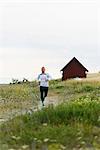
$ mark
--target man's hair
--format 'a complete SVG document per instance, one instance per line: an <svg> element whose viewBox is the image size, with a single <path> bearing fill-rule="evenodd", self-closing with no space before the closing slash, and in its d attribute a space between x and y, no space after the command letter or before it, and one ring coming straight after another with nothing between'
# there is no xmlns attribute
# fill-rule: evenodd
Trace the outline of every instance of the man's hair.
<svg viewBox="0 0 100 150"><path fill-rule="evenodd" d="M44 65L41 69L45 69Z"/></svg>

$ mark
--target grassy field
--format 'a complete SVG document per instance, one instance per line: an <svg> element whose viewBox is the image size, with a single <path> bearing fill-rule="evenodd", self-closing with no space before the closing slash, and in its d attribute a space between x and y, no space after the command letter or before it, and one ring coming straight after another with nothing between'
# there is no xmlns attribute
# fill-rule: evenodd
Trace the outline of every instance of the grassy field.
<svg viewBox="0 0 100 150"><path fill-rule="evenodd" d="M0 86L0 117L2 118L3 115L6 115L10 113L11 112L24 110L28 110L29 109L33 106L37 105L37 104L39 97L39 91L38 86L36 82L31 82L33 83L22 84L6 85Z"/></svg>
<svg viewBox="0 0 100 150"><path fill-rule="evenodd" d="M91 80L94 81L92 80L99 81L100 81L100 73L88 73L87 76L87 80Z"/></svg>
<svg viewBox="0 0 100 150"><path fill-rule="evenodd" d="M29 150L69 150L100 150L100 80L97 80L97 76L94 80L94 77L88 77L87 79L79 80L70 80L62 82L60 79L51 81L50 84L49 94L48 97L53 97L57 96L58 100L62 103L55 107L51 105L36 112L31 113L31 114L27 112L26 114L17 116L10 120L1 124L0 129L0 150L24 150L22 149ZM18 85L5 85L0 87L0 114L2 117L4 113L6 116L8 112L12 112L14 110L19 111L17 110L29 109L33 106L36 106L39 100L39 90L38 86L36 82L24 84Z"/></svg>

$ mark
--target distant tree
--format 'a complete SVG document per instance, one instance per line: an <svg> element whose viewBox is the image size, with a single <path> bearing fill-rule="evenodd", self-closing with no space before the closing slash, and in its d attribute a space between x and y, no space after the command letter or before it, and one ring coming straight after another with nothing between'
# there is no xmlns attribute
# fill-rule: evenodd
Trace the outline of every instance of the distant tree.
<svg viewBox="0 0 100 150"><path fill-rule="evenodd" d="M12 84L17 84L18 83L18 79L14 79L13 77L12 82Z"/></svg>
<svg viewBox="0 0 100 150"><path fill-rule="evenodd" d="M23 79L23 83L25 83L29 82L28 79L24 78Z"/></svg>
<svg viewBox="0 0 100 150"><path fill-rule="evenodd" d="M17 84L21 84L23 82L19 81L18 80Z"/></svg>
<svg viewBox="0 0 100 150"><path fill-rule="evenodd" d="M20 81L17 79L12 78L12 82L9 83L12 84L18 84L25 83L29 83L28 79L24 78L22 79L24 80Z"/></svg>

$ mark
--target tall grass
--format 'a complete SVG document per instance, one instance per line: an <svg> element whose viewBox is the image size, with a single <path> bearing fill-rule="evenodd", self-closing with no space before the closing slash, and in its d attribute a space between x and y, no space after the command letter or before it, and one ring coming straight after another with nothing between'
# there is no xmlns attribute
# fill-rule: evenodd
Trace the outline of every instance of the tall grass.
<svg viewBox="0 0 100 150"><path fill-rule="evenodd" d="M8 85L0 86L0 96L2 99L6 99L11 100L11 99L16 100L14 99L26 100L34 98L32 97L33 95L31 94L34 94L36 90L36 86L37 86L35 83L22 83L24 84L20 84ZM35 86L33 85L35 84Z"/></svg>
<svg viewBox="0 0 100 150"><path fill-rule="evenodd" d="M71 150L88 149L93 148L99 150L100 148L100 91L100 82L74 81L67 81L61 82L60 80L56 80L50 82L49 94L57 95L63 103L55 107L51 106L38 111L31 114L27 113L24 115L20 115L8 121L0 126L0 138L2 150L7 150L12 148L16 150L21 149L32 150L33 146L36 150L46 149L51 150L66 149ZM38 101L37 92L38 94L39 90L36 83L35 84L31 83L33 84L13 85L5 86L0 88L0 94L2 101L3 99L8 100L8 105L4 105L11 108L11 100L14 101L14 106L16 106L16 102L19 98L18 104L21 105L20 101L23 103L33 99L33 103L30 105L34 104L34 101ZM46 146L46 148L42 148Z"/></svg>
<svg viewBox="0 0 100 150"><path fill-rule="evenodd" d="M91 98L87 96L87 97L84 98L84 97L77 99L74 101L68 102L64 104L58 105L58 106L54 108L55 107L50 107L37 112L31 116L33 120L34 124L35 122L39 124L43 123L56 124L56 125L61 123L68 124L71 122L76 121L81 121L90 123L95 125L99 125L98 119L100 114L100 101L98 101L98 98L92 99Z"/></svg>
<svg viewBox="0 0 100 150"><path fill-rule="evenodd" d="M83 130L81 134L82 141L83 140L85 140L85 144L92 143L92 145L96 135L98 140L99 138L100 140L100 128L99 130L100 124L100 101L96 100L97 99L92 99L87 96L88 97L83 97L80 99L75 99L75 101L67 102L69 103L62 104L56 107L50 107L42 109L41 111L35 112L31 115L29 114L25 114L27 115L17 117L4 125L1 127L2 133L0 136L0 138L4 140L6 139L6 141L9 145L13 145L15 148L17 143L18 145L23 144L21 145L26 144L31 145L31 144L34 139L35 138L39 140L40 140L42 144L45 138L49 138L50 140L48 144L49 145L53 139L57 141L59 143L65 145L65 146L70 148L74 147L76 143L80 143L81 142L75 140L75 139L81 137L77 135L77 132ZM20 139L16 141L16 139L14 142L13 136L18 137L20 137ZM92 133L92 141L88 139L87 141L88 136L90 138ZM75 141L71 141L72 143L71 145L70 143L71 137ZM96 130L95 132L93 132L95 126L97 131L98 130L98 134ZM37 145L39 146L38 142ZM67 137L67 142L66 140Z"/></svg>
<svg viewBox="0 0 100 150"><path fill-rule="evenodd" d="M3 115L3 111L5 114L8 110L10 114L11 110L13 113L16 109L17 110L23 111L23 109L27 109L27 110L31 108L33 106L37 105L37 104L39 100L39 95L38 88L36 82L32 82L34 83L26 83L20 84L8 85L0 86L0 114Z"/></svg>

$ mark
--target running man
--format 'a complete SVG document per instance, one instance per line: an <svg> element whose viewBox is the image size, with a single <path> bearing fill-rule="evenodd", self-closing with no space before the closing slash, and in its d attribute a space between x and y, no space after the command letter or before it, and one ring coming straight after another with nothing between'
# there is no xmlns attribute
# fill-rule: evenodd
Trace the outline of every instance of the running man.
<svg viewBox="0 0 100 150"><path fill-rule="evenodd" d="M49 84L49 80L52 78L48 75L50 74L45 73L45 67L42 67L41 69L42 73L38 75L38 79L40 87L40 93L42 104L42 106L44 106L44 102L46 96L47 98Z"/></svg>

